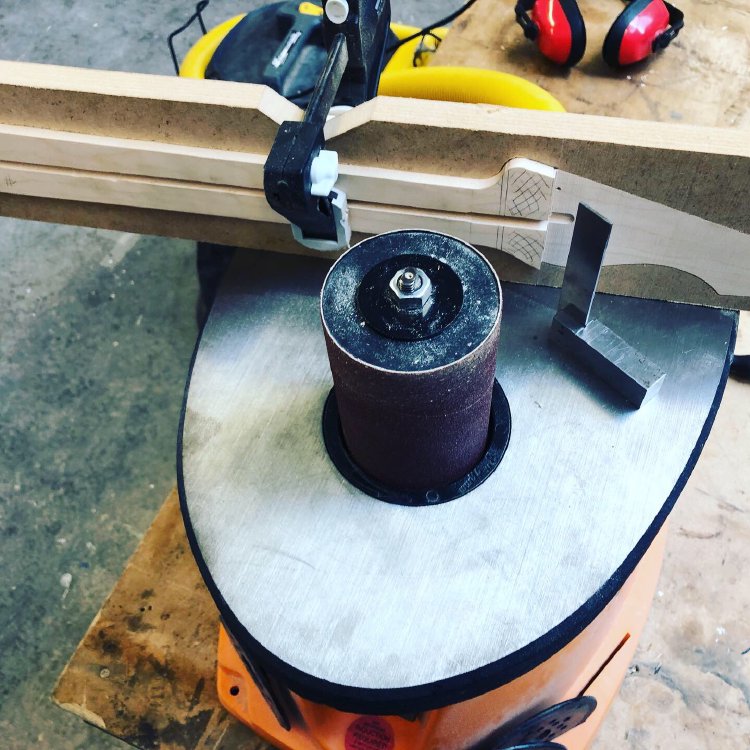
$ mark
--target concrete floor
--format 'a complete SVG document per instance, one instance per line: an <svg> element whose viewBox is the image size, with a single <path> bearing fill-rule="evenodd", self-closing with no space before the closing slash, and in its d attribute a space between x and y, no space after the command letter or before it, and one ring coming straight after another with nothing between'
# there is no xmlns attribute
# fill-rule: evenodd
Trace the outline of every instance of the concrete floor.
<svg viewBox="0 0 750 750"><path fill-rule="evenodd" d="M0 711L0 745L9 750L33 748L113 748L125 746L52 705L49 696L59 674L175 480L175 439L186 371L196 336L195 307L197 290L193 243L106 231L0 219L0 331ZM0 57L15 60L166 74L173 72L164 37L193 11L190 0L50 0L44 4L7 0L0 5ZM407 22L426 23L457 7L456 0L393 0L394 16ZM264 4L256 0L213 0L205 18L212 23Z"/></svg>

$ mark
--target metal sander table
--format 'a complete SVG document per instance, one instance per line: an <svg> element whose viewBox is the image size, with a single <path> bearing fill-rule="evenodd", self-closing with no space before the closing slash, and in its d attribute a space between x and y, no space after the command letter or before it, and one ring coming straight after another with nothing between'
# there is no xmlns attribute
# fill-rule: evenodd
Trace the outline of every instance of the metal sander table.
<svg viewBox="0 0 750 750"><path fill-rule="evenodd" d="M320 323L320 289L329 264L319 260L246 253L236 257L207 321L191 369L178 446L178 480L188 539L225 625L253 669L305 699L353 714L414 715L449 705L451 720L463 727L474 704L463 702L482 695L486 708L462 748L534 706L542 708L585 691L603 705L586 726L589 733L600 722L633 651L655 588L663 540L660 532L705 442L725 386L738 314L716 309L602 295L594 301L594 317L629 340L668 376L657 397L638 410L548 341L559 290L504 283L503 314L496 377L509 402L512 427L509 446L498 468L463 498L424 507L406 507L372 498L343 478L323 445L322 415L332 381ZM223 691L232 710L262 702L254 683L222 659ZM271 698L280 718L260 726L284 739L284 698ZM545 662L545 678L530 676ZM565 747L586 746L565 736Z"/></svg>
<svg viewBox="0 0 750 750"><path fill-rule="evenodd" d="M638 410L547 341L560 290L505 283L496 378L508 398L512 425L509 446L497 470L466 496L428 507L407 507L375 500L343 479L323 445L322 413L332 382L320 323L319 296L328 262L250 252L235 258L206 324L191 368L178 449L178 480L193 549L229 630L304 696L352 712L394 713L382 707L395 699L405 715L426 710L428 702L451 704L512 680L560 651L607 606L639 563L665 522L702 448L724 388L738 314L709 308L601 295L594 302L594 317L619 333L668 374L658 396Z"/></svg>

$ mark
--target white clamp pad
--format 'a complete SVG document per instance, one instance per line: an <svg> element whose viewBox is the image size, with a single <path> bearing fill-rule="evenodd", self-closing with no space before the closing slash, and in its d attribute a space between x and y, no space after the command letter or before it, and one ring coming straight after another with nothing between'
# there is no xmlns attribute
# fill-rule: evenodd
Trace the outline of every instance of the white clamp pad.
<svg viewBox="0 0 750 750"><path fill-rule="evenodd" d="M327 197L333 189L338 177L338 155L336 151L326 150L322 149L319 153L312 161L310 169L311 185L311 194L320 197Z"/></svg>

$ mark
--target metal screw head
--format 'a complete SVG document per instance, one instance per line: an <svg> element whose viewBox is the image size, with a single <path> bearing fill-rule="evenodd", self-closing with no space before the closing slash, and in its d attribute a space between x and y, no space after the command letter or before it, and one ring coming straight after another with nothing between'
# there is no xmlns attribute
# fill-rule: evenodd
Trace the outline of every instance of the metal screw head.
<svg viewBox="0 0 750 750"><path fill-rule="evenodd" d="M398 271L392 278L389 284L389 290L396 304L403 310L418 312L425 314L431 305L433 288L430 280L426 273L421 269L413 267L406 267Z"/></svg>

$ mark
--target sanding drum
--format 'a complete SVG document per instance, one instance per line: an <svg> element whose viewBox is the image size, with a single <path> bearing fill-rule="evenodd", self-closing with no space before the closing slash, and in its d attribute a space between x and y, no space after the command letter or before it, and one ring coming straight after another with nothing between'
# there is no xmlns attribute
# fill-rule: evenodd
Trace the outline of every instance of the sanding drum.
<svg viewBox="0 0 750 750"><path fill-rule="evenodd" d="M416 230L387 233L360 242L335 263L328 274L321 293L321 314L334 385L324 418L324 432L329 453L344 474L378 498L408 504L428 504L452 499L474 487L493 468L485 465L497 457L500 432L507 438L509 415L492 406L499 389L494 380L501 316L501 291L497 276L485 258L469 245L451 236ZM336 446L337 434L343 445Z"/></svg>

